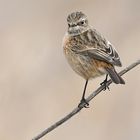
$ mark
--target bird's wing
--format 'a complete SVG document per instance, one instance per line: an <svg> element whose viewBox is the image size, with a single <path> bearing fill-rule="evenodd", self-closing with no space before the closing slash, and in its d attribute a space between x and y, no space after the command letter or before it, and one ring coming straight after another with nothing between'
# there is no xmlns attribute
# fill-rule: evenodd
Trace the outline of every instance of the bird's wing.
<svg viewBox="0 0 140 140"><path fill-rule="evenodd" d="M90 35L90 39L92 39L93 43L90 45L89 46L87 45L86 49L81 50L80 49L78 53L84 55L88 55L89 57L104 61L105 61L114 65L118 66L122 66L121 61L120 63L120 58L117 52L114 47L113 47L109 41L108 41L103 37L95 30L90 30L92 31L88 33L92 34Z"/></svg>

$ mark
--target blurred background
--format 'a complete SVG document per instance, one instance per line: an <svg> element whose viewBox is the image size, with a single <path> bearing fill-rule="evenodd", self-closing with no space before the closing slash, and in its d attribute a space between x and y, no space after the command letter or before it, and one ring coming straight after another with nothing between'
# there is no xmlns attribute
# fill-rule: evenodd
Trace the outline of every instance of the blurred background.
<svg viewBox="0 0 140 140"><path fill-rule="evenodd" d="M82 11L88 16L90 24L105 36L115 46L119 53L123 64L123 68L117 68L117 71L119 71L131 63L140 58L140 0L134 0L63 0L59 1L49 0L0 0L0 140L30 140L39 133L50 125L64 116L74 108L77 106L82 95L83 87L85 82L82 78L75 74L67 63L63 54L62 41L64 35L67 29L66 19L68 14L74 11ZM126 82L125 86L112 84L110 87L110 91L105 91L98 95L90 104L90 108L83 110L69 121L62 125L41 139L44 140L65 140L78 139L83 140L87 139L102 140L140 140L140 100L140 85L140 67L137 67L123 76ZM93 80L88 85L87 95L94 91L104 79L104 76Z"/></svg>

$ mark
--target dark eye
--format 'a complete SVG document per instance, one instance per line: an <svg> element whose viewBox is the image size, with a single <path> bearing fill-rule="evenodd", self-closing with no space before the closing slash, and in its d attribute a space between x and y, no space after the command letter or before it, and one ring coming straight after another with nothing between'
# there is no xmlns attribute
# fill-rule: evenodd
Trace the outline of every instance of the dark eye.
<svg viewBox="0 0 140 140"><path fill-rule="evenodd" d="M86 22L83 21L81 21L80 24L82 25Z"/></svg>
<svg viewBox="0 0 140 140"><path fill-rule="evenodd" d="M70 27L71 26L68 22L68 27Z"/></svg>
<svg viewBox="0 0 140 140"><path fill-rule="evenodd" d="M78 25L84 25L85 23L85 21L80 21Z"/></svg>

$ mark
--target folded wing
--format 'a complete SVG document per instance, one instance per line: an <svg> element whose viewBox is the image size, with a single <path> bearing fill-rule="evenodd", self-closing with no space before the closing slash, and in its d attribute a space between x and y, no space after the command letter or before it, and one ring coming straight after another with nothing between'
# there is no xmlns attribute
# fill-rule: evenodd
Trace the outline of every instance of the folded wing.
<svg viewBox="0 0 140 140"><path fill-rule="evenodd" d="M100 60L105 61L111 64L118 66L122 66L119 55L118 54L114 47L113 47L109 41L108 41L103 37L95 30L92 30L90 37L92 37L92 40L95 40L93 41L94 43L92 45L88 46L84 49L82 50L78 50L80 51L76 52L82 55L87 55L92 58L95 59L93 58Z"/></svg>

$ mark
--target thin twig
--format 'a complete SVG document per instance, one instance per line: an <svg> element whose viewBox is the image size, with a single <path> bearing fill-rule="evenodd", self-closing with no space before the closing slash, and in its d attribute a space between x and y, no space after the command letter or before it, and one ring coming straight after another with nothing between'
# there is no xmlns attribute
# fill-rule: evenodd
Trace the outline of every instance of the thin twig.
<svg viewBox="0 0 140 140"><path fill-rule="evenodd" d="M33 140L38 140L44 136L48 133L55 129L56 128L60 125L67 121L68 120L76 114L82 109L84 108L85 104L86 103L84 103L79 106L81 107L77 107L71 111L71 112L61 119L46 129L42 132L32 139ZM139 60L135 62L130 65L120 72L119 73L120 77L121 76L129 71L135 67L140 64L140 60ZM104 85L101 85L101 86L87 97L86 101L89 102L104 89ZM108 87L112 82L110 79L107 83Z"/></svg>

